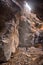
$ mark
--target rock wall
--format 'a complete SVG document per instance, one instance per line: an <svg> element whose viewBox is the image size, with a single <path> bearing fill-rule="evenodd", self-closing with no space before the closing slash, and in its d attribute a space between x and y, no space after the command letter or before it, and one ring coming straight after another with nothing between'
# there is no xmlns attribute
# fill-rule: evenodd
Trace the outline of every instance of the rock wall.
<svg viewBox="0 0 43 65"><path fill-rule="evenodd" d="M32 32L30 26L30 22L29 24L30 20L26 20L28 19L24 16L21 16L21 18L19 24L19 36L20 46L22 46L23 48L23 46L27 47L32 45L31 41L32 43Z"/></svg>
<svg viewBox="0 0 43 65"><path fill-rule="evenodd" d="M14 2L11 0L0 0L0 63L2 61L6 61L10 59L11 53L15 53L17 47L19 43L19 36L18 29L17 26L18 28L18 23L16 23L16 19L15 15L19 10L20 12L20 8L19 5L16 4L16 2Z"/></svg>
<svg viewBox="0 0 43 65"><path fill-rule="evenodd" d="M1 36L0 34L0 61L2 61L9 60L11 55L11 53L15 53L17 47L19 43L19 36L17 27L17 23L15 23L14 17L13 19L8 22L5 22L5 28L3 33L2 31L2 35L0 32Z"/></svg>

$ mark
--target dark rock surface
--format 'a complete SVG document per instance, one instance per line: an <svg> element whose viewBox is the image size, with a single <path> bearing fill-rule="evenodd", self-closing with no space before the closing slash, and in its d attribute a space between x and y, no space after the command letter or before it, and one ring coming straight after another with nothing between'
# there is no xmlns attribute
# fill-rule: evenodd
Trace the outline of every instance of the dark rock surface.
<svg viewBox="0 0 43 65"><path fill-rule="evenodd" d="M19 38L18 38L19 36L18 31L18 27L17 29L18 23L17 25L18 21L16 24L16 19L15 15L20 9L19 5L16 4L16 2L14 2L11 0L0 0L0 62L4 61L8 61L10 59L11 53L14 53L17 47L19 42Z"/></svg>
<svg viewBox="0 0 43 65"><path fill-rule="evenodd" d="M20 39L19 37L21 46L28 46L26 47L31 46L32 37L32 33L29 22L28 21L25 16L23 18L23 15L21 21L20 19L19 28L19 35ZM29 19L29 21L30 21L30 20Z"/></svg>

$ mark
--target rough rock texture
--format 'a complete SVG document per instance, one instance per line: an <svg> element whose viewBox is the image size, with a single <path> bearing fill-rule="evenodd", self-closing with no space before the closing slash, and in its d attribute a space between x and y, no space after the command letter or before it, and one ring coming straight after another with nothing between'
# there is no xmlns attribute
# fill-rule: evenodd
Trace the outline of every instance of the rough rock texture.
<svg viewBox="0 0 43 65"><path fill-rule="evenodd" d="M31 11L36 14L37 18L40 18L38 19L42 20L43 23L43 6L42 8L43 4L43 0L15 0L23 7L21 8L26 7L24 5L25 3L23 2L27 2L30 7L31 7Z"/></svg>
<svg viewBox="0 0 43 65"><path fill-rule="evenodd" d="M15 15L20 9L19 5L16 4L16 2L14 2L11 0L0 0L0 63L1 61L5 61L9 60L12 52L14 53L15 52L17 47L19 43L19 38L18 38L19 36L18 31L18 27L17 29L18 25L17 23L19 22L16 23L16 19Z"/></svg>
<svg viewBox="0 0 43 65"><path fill-rule="evenodd" d="M11 58L8 62L4 63L0 63L0 65L43 65L43 54L42 50L41 50L37 48L37 49L39 52L36 51L36 48L33 47L29 49L28 47L28 50L25 51L25 49L24 51L22 47L20 51L20 48L17 50L15 54L12 54ZM32 48L33 48L33 49L32 50ZM22 50L22 51L21 52L21 50ZM33 54L33 52L34 52L34 53ZM39 53L40 52L42 53Z"/></svg>
<svg viewBox="0 0 43 65"><path fill-rule="evenodd" d="M26 47L31 46L32 36L32 32L30 26L30 22L29 24L30 20L26 20L28 19L24 16L21 16L21 19L19 23L19 35L20 39L19 37L21 46L28 46Z"/></svg>
<svg viewBox="0 0 43 65"><path fill-rule="evenodd" d="M43 65L43 55L39 57L33 62L33 65L35 64L36 65Z"/></svg>
<svg viewBox="0 0 43 65"><path fill-rule="evenodd" d="M19 23L19 34L18 34L18 23L17 23L18 22L18 18L16 23L15 14L16 14L16 12L18 12L20 10L19 4L17 4L17 2L15 2L14 0L0 0L0 63L1 61L6 61L10 59L11 53L14 53L17 47L18 47L18 45L20 43L21 44L21 46L26 46L27 47L27 46L31 46L32 44L31 43L32 42L32 38L33 36L32 36L33 35L32 32L30 28L31 28L31 25L30 25L31 21L29 19L27 20L27 18L26 17L24 17L20 19L20 23ZM20 4L21 1L18 0ZM19 42L19 39L20 39L20 42ZM24 64L25 64L25 61ZM22 4L21 4L22 5ZM31 16L30 16L31 17ZM20 35L19 35L20 34ZM24 55L23 55L24 56ZM19 59L18 59L19 60ZM22 61L22 60L21 60ZM28 62L27 63L28 63Z"/></svg>
<svg viewBox="0 0 43 65"><path fill-rule="evenodd" d="M5 28L7 28L3 30L5 31L1 33L3 34L0 35L0 63L2 61L9 60L10 57L12 52L14 53L19 43L19 38L18 29L16 29L17 25L17 23L16 25L14 19L10 20L10 21L5 23Z"/></svg>

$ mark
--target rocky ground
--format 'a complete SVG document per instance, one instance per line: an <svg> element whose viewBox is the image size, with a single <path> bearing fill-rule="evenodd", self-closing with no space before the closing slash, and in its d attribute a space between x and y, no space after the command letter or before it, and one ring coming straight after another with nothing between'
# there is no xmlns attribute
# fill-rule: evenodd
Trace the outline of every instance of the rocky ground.
<svg viewBox="0 0 43 65"><path fill-rule="evenodd" d="M0 63L0 65L43 65L43 51L39 49L37 49L33 47L27 49L25 48L20 48L19 46L19 50L18 48L16 53L11 55L11 57L9 61L4 63Z"/></svg>

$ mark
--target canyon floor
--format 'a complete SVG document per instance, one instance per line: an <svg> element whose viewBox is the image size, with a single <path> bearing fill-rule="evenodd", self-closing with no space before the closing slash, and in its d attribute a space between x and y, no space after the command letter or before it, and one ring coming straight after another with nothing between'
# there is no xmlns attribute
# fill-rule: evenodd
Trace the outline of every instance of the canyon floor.
<svg viewBox="0 0 43 65"><path fill-rule="evenodd" d="M0 65L43 65L43 51L41 49L33 48L35 47L27 48L27 50L24 46L23 48L19 47L16 52L16 53L11 55L11 57L9 61L2 63L4 62L0 63Z"/></svg>

